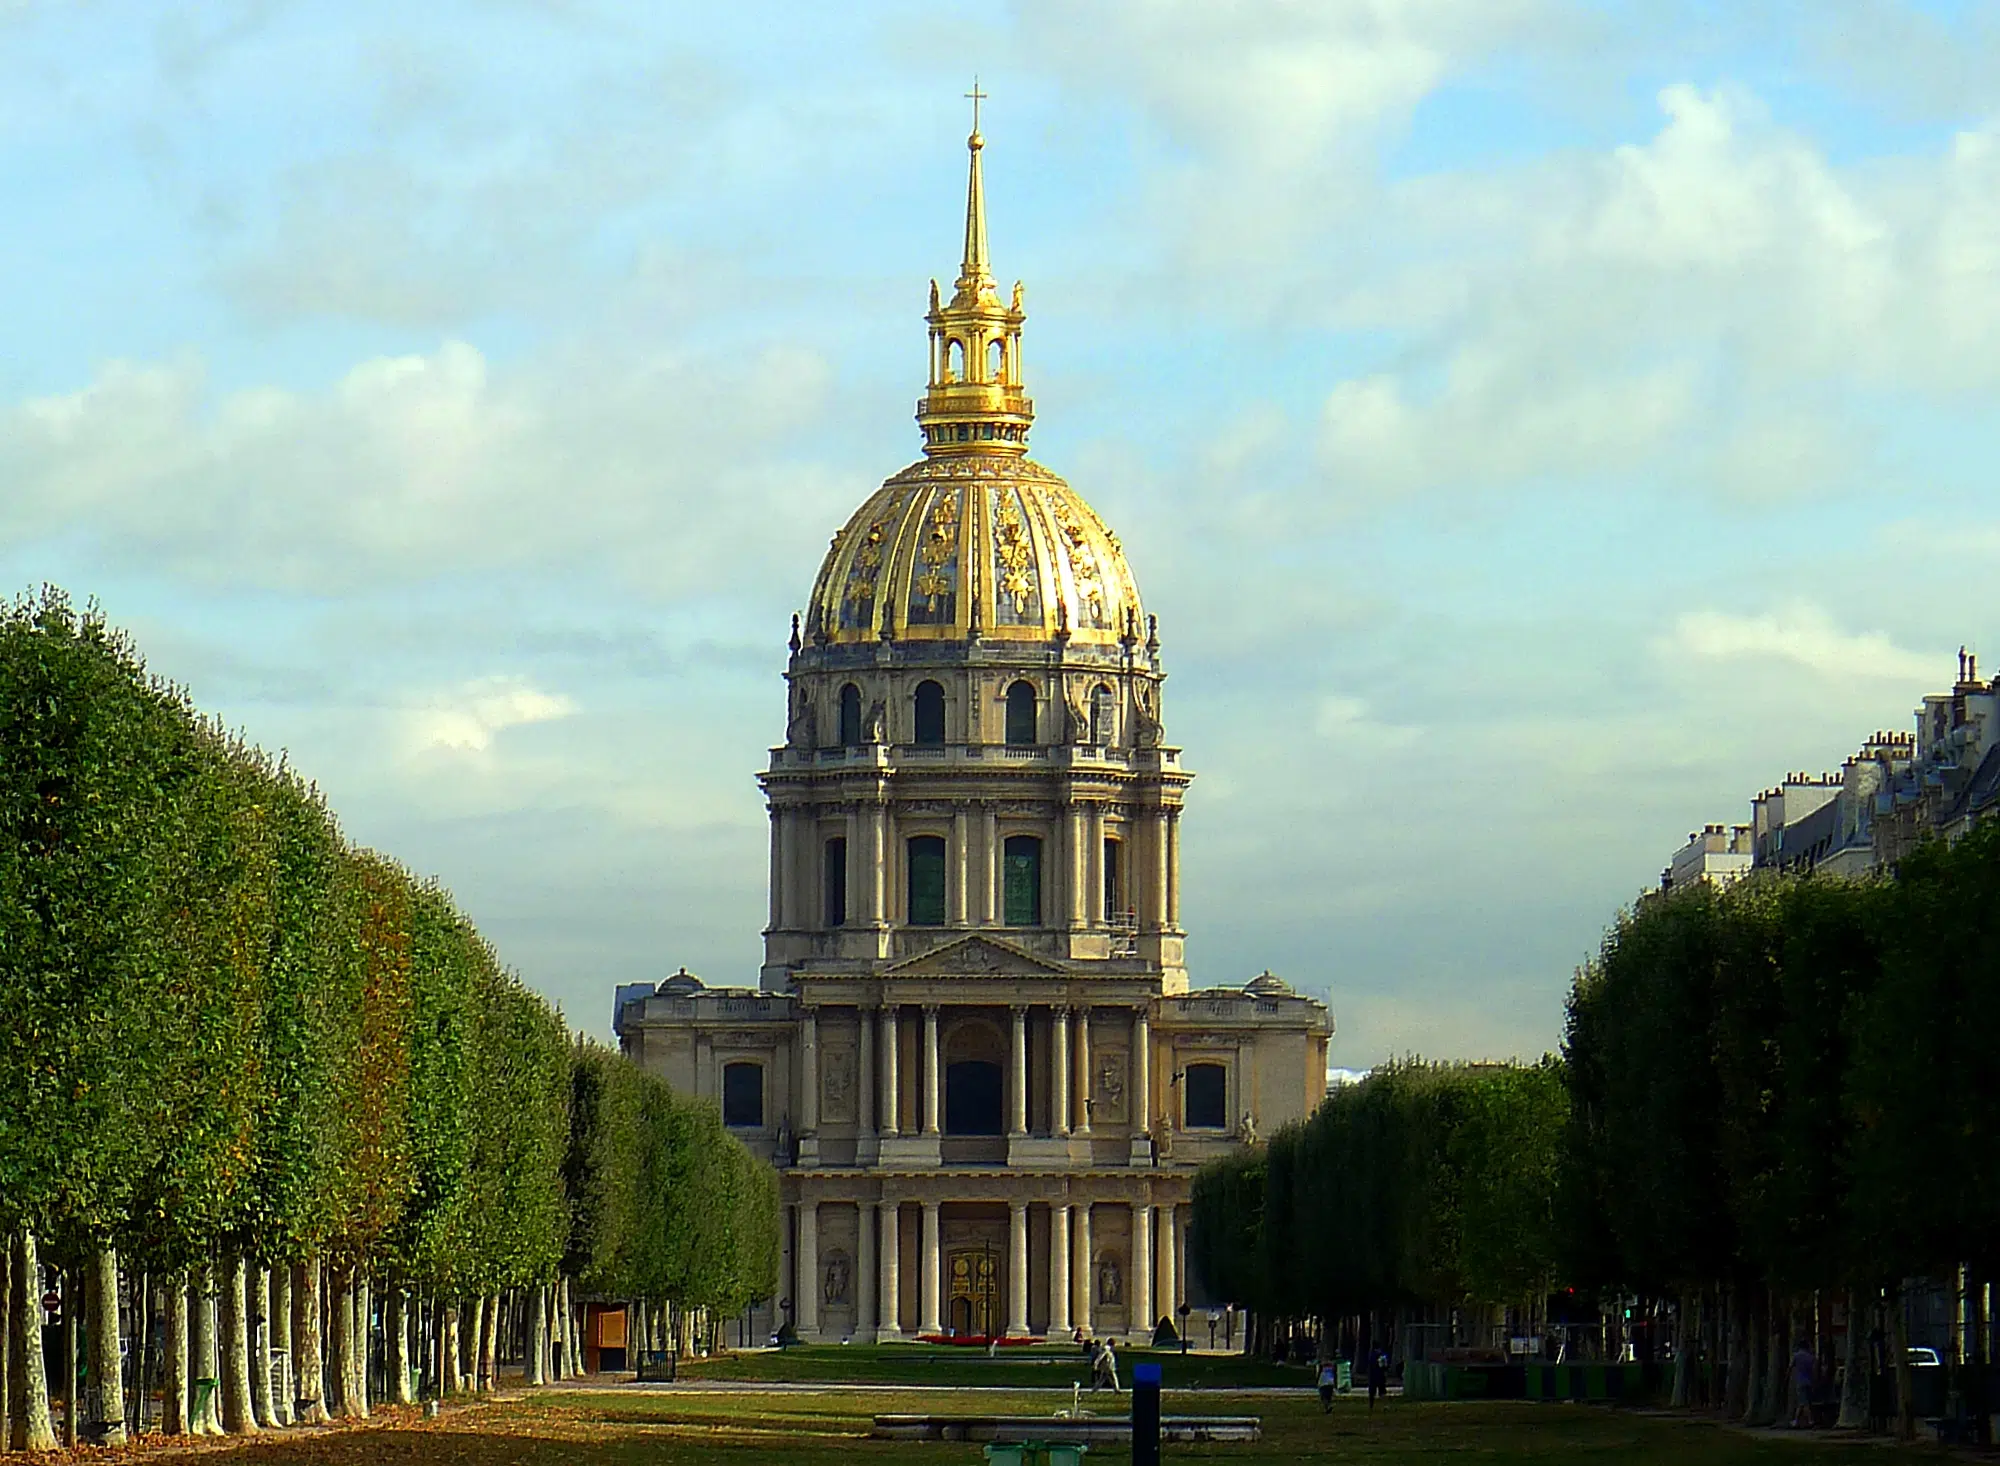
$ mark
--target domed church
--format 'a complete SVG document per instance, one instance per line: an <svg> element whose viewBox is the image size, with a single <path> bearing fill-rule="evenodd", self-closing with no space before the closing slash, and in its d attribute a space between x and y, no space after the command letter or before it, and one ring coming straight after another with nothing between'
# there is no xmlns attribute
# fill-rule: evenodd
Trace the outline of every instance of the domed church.
<svg viewBox="0 0 2000 1466"><path fill-rule="evenodd" d="M786 734L761 777L770 812L770 909L759 989L709 987L689 973L619 991L615 1025L626 1053L679 1089L715 1098L729 1128L779 1169L786 1221L779 1297L755 1311L756 1335L789 1322L805 1339L1144 1335L1191 1300L1185 1246L1190 1177L1202 1162L1312 1111L1323 1095L1331 1015L1268 972L1238 987L1190 989L1180 919L1180 814L1191 776L1165 732L1161 642L1117 537L1067 482L1026 456L1034 409L1024 387L1022 285L1003 296L990 270L976 98L961 268L948 298L930 285L928 387L916 406L924 457L886 480L835 534L790 640Z"/></svg>

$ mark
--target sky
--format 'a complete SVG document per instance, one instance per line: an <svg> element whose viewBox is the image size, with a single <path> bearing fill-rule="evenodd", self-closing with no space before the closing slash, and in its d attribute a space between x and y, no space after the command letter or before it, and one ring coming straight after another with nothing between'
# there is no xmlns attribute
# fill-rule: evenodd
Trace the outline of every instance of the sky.
<svg viewBox="0 0 2000 1466"><path fill-rule="evenodd" d="M1267 967L1332 1004L1340 1068L1395 1057L1532 1057L1557 1046L1571 974L1693 828L1746 817L1749 796L1793 770L1827 770L1954 677L1957 647L1992 642L2000 519L2000 6L1867 0L1314 0L1086 0L702 6L586 0L157 4L0 0L0 590L58 582L134 632L154 669L324 786L350 837L441 878L508 960L585 1031L607 1035L613 987L688 968L715 984L755 983L766 904L767 823L754 775L785 731L784 642L829 537L881 479L914 459L928 279L956 273L970 84L980 78L994 270L1026 282L1035 457L1069 479L1120 534L1164 643L1167 730L1197 774L1183 826L1184 918L1195 985L1239 984Z"/></svg>

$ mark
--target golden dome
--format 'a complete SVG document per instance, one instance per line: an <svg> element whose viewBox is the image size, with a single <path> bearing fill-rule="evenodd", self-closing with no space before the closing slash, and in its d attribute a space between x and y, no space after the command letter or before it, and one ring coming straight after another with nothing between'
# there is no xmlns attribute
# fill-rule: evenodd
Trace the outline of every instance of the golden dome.
<svg viewBox="0 0 2000 1466"><path fill-rule="evenodd" d="M1064 635L1080 645L1113 645L1145 635L1145 618L1135 582L1117 539L1085 501L1058 476L1029 459L995 454L947 454L928 457L888 479L834 538L815 583L807 617L808 633L818 644L896 640L1044 640Z"/></svg>
<svg viewBox="0 0 2000 1466"><path fill-rule="evenodd" d="M930 338L929 383L917 411L927 457L886 481L836 536L820 570L807 614L807 634L818 645L886 640L1046 640L1062 636L1083 645L1131 644L1148 631L1134 580L1115 536L1065 481L1025 457L1033 410L1021 380L1022 287L1018 282L1004 305L989 267L975 84L963 257L953 294L946 303L933 279L927 316Z"/></svg>

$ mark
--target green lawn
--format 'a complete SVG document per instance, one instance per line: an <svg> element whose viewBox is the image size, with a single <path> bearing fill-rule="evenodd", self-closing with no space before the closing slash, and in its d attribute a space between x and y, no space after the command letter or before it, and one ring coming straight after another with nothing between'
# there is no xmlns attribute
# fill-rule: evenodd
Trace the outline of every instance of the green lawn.
<svg viewBox="0 0 2000 1466"><path fill-rule="evenodd" d="M681 1378L807 1383L840 1382L891 1385L969 1385L1012 1388L1067 1388L1072 1381L1089 1383L1089 1364L1076 1347L1023 1346L1001 1349L990 1359L982 1349L918 1345L857 1346L815 1345L681 1362ZM1144 1360L1161 1363L1168 1388L1311 1387L1314 1375L1306 1365L1282 1366L1236 1354L1133 1350L1119 1352L1121 1381L1129 1382L1132 1363Z"/></svg>
<svg viewBox="0 0 2000 1466"><path fill-rule="evenodd" d="M984 1459L978 1444L882 1442L867 1438L872 1414L938 1410L936 1394L895 1391L542 1393L523 1400L472 1406L399 1429L357 1429L249 1444L226 1459L250 1466L428 1466L686 1466L714 1462L795 1466L855 1459L974 1464ZM1566 1404L1391 1404L1371 1415L1362 1400L1343 1400L1325 1417L1313 1398L1237 1399L1184 1395L1167 1401L1170 1413L1254 1413L1264 1417L1265 1439L1254 1445L1168 1446L1167 1460L1336 1461L1408 1466L1448 1459L1481 1463L1598 1461L1626 1466L1828 1466L1856 1461L1854 1442L1804 1442L1773 1433L1747 1434L1696 1421ZM1053 1411L1060 1397L1048 1392L981 1393L970 1409L1027 1413ZM1939 1459L1934 1450L1863 1449L1863 1461L1887 1466ZM1091 1454L1092 1463L1128 1460L1126 1449L1099 1447Z"/></svg>

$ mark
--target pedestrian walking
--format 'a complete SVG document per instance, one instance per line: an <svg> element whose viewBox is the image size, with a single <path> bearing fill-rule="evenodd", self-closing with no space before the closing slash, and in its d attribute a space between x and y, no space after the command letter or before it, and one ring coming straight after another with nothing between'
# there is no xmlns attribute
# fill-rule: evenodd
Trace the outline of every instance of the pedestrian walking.
<svg viewBox="0 0 2000 1466"><path fill-rule="evenodd" d="M1115 1394L1122 1393L1117 1374L1117 1363L1112 1341L1107 1338L1099 1341L1093 1363L1093 1393L1100 1388L1108 1388Z"/></svg>
<svg viewBox="0 0 2000 1466"><path fill-rule="evenodd" d="M1385 1404L1389 1361L1386 1352L1378 1348L1372 1350L1368 1365L1368 1401L1371 1412L1379 1397Z"/></svg>
<svg viewBox="0 0 2000 1466"><path fill-rule="evenodd" d="M1814 1424L1812 1410L1814 1388L1817 1374L1817 1359L1805 1340L1800 1339L1791 1362L1791 1379L1794 1401L1791 1423L1792 1428L1811 1428Z"/></svg>
<svg viewBox="0 0 2000 1466"><path fill-rule="evenodd" d="M1318 1374L1318 1391L1322 1404L1323 1414L1330 1413L1337 1382L1337 1375L1334 1363L1331 1359L1323 1359Z"/></svg>

